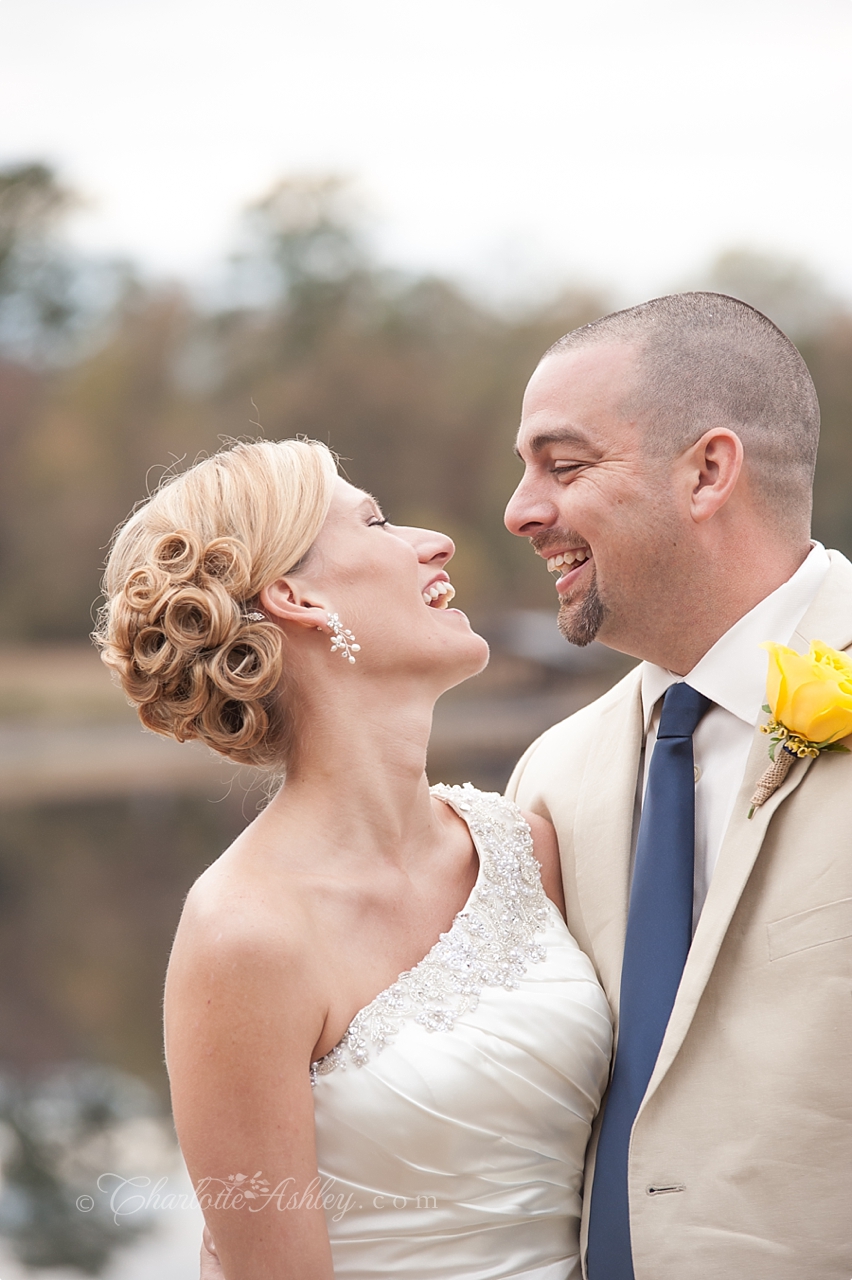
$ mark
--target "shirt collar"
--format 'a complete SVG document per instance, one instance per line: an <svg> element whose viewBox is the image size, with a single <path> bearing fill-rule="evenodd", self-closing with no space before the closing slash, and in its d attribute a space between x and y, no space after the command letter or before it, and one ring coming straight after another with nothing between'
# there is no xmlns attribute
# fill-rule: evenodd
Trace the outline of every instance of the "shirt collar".
<svg viewBox="0 0 852 1280"><path fill-rule="evenodd" d="M682 679L698 691L748 724L757 726L766 696L767 656L760 646L766 640L787 645L816 595L830 566L829 556L822 544L814 542L809 555L790 579L761 601L729 629ZM641 664L641 691L646 732L649 727L655 704L669 686L682 678L667 670L647 661Z"/></svg>

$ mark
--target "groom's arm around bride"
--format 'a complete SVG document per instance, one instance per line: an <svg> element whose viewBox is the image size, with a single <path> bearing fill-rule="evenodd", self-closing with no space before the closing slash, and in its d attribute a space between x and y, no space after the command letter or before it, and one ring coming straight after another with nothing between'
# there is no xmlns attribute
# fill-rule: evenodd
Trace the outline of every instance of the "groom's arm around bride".
<svg viewBox="0 0 852 1280"><path fill-rule="evenodd" d="M595 638L643 660L610 694L549 731L530 748L513 773L508 795L553 822L560 841L569 928L593 961L620 1026L613 1085L592 1137L587 1161L583 1245L590 1280L802 1280L847 1280L852 1273L852 855L848 808L852 787L852 754L799 758L776 791L748 817L755 785L769 763L764 711L768 640L805 652L813 639L842 651L852 647L852 564L810 542L811 489L820 417L810 376L795 348L759 312L719 295L688 294L632 308L568 336L543 359L528 388L518 445L526 474L507 510L507 523L559 573L560 629L575 644ZM685 795L683 759L693 778Z"/></svg>

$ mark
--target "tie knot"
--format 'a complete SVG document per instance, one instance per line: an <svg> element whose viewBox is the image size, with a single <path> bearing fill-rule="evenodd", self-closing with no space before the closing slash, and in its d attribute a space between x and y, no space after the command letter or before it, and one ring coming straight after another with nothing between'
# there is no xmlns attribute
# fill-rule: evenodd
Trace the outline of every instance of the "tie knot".
<svg viewBox="0 0 852 1280"><path fill-rule="evenodd" d="M657 738L691 737L701 719L712 704L711 700L683 682L670 685L664 696L659 726L657 734Z"/></svg>

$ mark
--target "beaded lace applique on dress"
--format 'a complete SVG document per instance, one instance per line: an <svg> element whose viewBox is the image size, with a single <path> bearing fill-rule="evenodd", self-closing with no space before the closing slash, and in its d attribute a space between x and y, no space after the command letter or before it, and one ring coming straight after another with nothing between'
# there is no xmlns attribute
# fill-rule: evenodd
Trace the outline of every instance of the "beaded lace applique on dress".
<svg viewBox="0 0 852 1280"><path fill-rule="evenodd" d="M352 1063L361 1067L395 1036L404 1020L411 1019L431 1031L451 1031L458 1017L476 1007L483 987L516 988L529 963L544 961L546 949L534 940L545 924L547 905L529 827L514 804L496 793L483 793L466 783L464 787L437 785L431 793L448 804L466 820L478 850L480 868L473 891L450 928L415 967L403 974L356 1015L339 1044L311 1067L311 1081Z"/></svg>

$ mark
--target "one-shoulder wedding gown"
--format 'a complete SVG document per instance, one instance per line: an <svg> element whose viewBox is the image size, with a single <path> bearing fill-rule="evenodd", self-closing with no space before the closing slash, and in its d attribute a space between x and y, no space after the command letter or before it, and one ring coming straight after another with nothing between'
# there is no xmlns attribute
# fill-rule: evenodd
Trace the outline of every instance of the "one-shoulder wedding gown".
<svg viewBox="0 0 852 1280"><path fill-rule="evenodd" d="M588 957L579 950L556 908L544 894L527 824L511 801L472 788L437 786L432 791L467 822L479 856L479 875L466 905L424 959L357 1014L340 1044L312 1068L319 1166L336 1277L359 1280L399 1277L415 1280L562 1280L580 1276L578 1236L584 1153L606 1081L611 1047L611 1014Z"/></svg>

